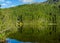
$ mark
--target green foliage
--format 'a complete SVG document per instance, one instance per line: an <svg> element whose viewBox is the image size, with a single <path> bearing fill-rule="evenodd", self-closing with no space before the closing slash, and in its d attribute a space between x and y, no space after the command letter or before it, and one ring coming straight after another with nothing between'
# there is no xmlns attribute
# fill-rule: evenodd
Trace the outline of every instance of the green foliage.
<svg viewBox="0 0 60 43"><path fill-rule="evenodd" d="M18 40L25 41L39 41L43 43L45 42L50 43L48 42L52 43L50 42L55 43L56 42L57 43L60 41L57 42L58 38L59 40L60 26L59 28L60 24L60 9L59 5L60 7L60 2L56 2L58 3L53 4L55 3L51 4L44 3L30 4L20 6L12 7L13 8L8 8L0 10L1 14L0 20L1 18L0 23L0 27L2 26L4 27L0 28L1 31L2 28L2 30L10 28L10 30L3 33L7 33L9 34L7 35L5 34L4 37L6 35L6 38L7 37L14 38ZM22 24L22 28L20 25L17 24L20 24L21 21L23 25ZM53 40L54 39L56 40Z"/></svg>

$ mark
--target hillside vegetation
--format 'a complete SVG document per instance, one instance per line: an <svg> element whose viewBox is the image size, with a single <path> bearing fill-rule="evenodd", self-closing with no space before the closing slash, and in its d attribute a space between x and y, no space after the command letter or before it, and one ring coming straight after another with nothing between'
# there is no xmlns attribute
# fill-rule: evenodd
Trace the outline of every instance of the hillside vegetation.
<svg viewBox="0 0 60 43"><path fill-rule="evenodd" d="M40 3L28 4L23 5L19 6L21 5L14 7L2 9L0 9L0 31L3 31L3 30L8 29L4 32L3 33L3 34L0 32L2 34L0 36L4 37L2 36L4 36L8 37L22 41L34 42L49 43L60 43L60 26L59 28L60 24L60 2L51 3L45 2L44 3Z"/></svg>

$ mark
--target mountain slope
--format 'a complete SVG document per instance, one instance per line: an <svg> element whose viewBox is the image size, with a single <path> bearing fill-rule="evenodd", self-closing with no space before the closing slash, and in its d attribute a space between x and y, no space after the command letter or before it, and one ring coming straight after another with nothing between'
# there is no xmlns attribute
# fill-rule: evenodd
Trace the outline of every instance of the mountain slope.
<svg viewBox="0 0 60 43"><path fill-rule="evenodd" d="M20 6L10 8L2 9L0 11L1 11L0 15L1 14L0 18L1 16L0 21L0 25L1 29L0 30L3 29L1 30L6 29L10 28L12 30L6 31L10 33L9 35L8 33L7 37L14 38L21 41L28 41L35 42L48 43L59 43L60 41L60 37L59 39L60 33L59 35L60 31L60 26L59 28L60 24L60 2L56 2L58 3L48 4L50 3L44 3L32 4L28 4ZM4 31L5 35L4 33L5 36L6 34Z"/></svg>

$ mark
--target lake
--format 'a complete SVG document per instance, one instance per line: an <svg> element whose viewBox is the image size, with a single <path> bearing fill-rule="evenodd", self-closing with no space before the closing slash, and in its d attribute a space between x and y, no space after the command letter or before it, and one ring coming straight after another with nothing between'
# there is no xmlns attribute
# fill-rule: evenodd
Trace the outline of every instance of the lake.
<svg viewBox="0 0 60 43"><path fill-rule="evenodd" d="M31 42L22 42L15 39L12 39L8 38L6 39L8 43L33 43Z"/></svg>

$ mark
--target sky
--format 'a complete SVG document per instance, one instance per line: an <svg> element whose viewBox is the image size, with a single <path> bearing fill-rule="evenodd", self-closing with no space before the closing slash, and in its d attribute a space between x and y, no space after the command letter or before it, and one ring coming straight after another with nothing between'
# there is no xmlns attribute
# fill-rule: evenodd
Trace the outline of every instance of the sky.
<svg viewBox="0 0 60 43"><path fill-rule="evenodd" d="M0 0L0 3L1 7L0 8L7 8L16 6L26 4L36 3L41 2L47 1L45 0Z"/></svg>

